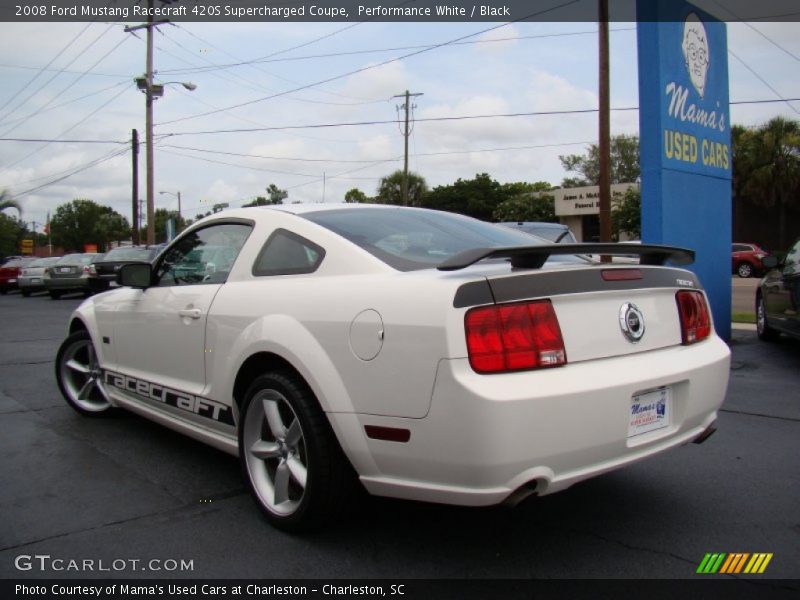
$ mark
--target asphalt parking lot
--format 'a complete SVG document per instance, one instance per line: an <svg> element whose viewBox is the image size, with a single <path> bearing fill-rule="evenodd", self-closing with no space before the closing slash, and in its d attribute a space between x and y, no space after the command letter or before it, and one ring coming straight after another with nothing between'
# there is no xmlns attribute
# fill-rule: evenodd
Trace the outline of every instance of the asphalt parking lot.
<svg viewBox="0 0 800 600"><path fill-rule="evenodd" d="M308 578L693 578L706 552L762 552L775 554L764 575L742 576L768 586L770 579L798 579L800 570L800 343L786 339L770 346L758 341L753 331L734 330L730 388L718 422L718 432L702 445L690 444L650 460L583 483L557 495L527 500L516 508L469 509L369 498L360 503L357 513L323 532L305 536L287 535L268 527L245 490L235 459L128 413L104 419L84 419L69 409L59 395L53 375L53 360L71 310L81 301L75 297L54 302L44 295L25 299L16 293L0 297L0 418L3 434L0 438L0 578L87 577ZM191 572L152 570L140 573L141 566L103 573L17 569L18 556L39 554L63 559L130 560L192 561Z"/></svg>

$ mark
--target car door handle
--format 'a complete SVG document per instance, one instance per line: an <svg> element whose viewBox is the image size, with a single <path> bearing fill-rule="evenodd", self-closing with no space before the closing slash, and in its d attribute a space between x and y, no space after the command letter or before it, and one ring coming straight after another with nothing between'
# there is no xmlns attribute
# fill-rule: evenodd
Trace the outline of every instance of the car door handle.
<svg viewBox="0 0 800 600"><path fill-rule="evenodd" d="M202 311L196 307L192 309L183 309L178 311L179 316L184 317L195 319L199 319L202 315Z"/></svg>

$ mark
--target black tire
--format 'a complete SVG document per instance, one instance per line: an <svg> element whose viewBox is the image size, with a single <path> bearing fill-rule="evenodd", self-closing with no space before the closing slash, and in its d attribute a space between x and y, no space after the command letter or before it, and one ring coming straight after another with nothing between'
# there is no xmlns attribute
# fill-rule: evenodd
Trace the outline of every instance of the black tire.
<svg viewBox="0 0 800 600"><path fill-rule="evenodd" d="M241 411L238 440L243 476L257 504L269 522L279 529L296 532L316 529L331 521L352 505L357 485L355 475L314 395L304 382L289 372L277 371L257 377L247 390ZM277 422L283 430L283 437L275 434L275 418L268 415L277 415ZM278 488L285 488L285 499L279 497ZM301 468L302 478L295 477L295 471ZM294 440L299 425L299 442Z"/></svg>
<svg viewBox="0 0 800 600"><path fill-rule="evenodd" d="M6 295L7 293L7 289L3 287L0 287L0 295Z"/></svg>
<svg viewBox="0 0 800 600"><path fill-rule="evenodd" d="M753 265L748 262L741 262L737 267L737 275L741 278L751 278L754 274L754 270Z"/></svg>
<svg viewBox="0 0 800 600"><path fill-rule="evenodd" d="M48 291L49 295L52 300L57 300L61 298L62 292L58 290L52 290Z"/></svg>
<svg viewBox="0 0 800 600"><path fill-rule="evenodd" d="M756 313L757 335L762 341L771 342L775 341L779 338L780 334L778 331L769 326L766 308L761 292L759 291L756 297Z"/></svg>
<svg viewBox="0 0 800 600"><path fill-rule="evenodd" d="M21 290L21 295L26 298L31 296L31 291L29 290Z"/></svg>
<svg viewBox="0 0 800 600"><path fill-rule="evenodd" d="M55 364L55 373L58 386L67 403L80 414L91 417L107 416L116 410L109 402L102 385L102 375L91 338L88 332L83 329L67 337L61 345L58 351Z"/></svg>

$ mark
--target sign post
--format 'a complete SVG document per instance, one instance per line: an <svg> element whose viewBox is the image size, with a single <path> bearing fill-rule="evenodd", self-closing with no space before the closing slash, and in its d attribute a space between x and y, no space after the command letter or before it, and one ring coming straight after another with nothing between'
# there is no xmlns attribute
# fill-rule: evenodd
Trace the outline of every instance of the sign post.
<svg viewBox="0 0 800 600"><path fill-rule="evenodd" d="M731 188L732 160L730 132L726 24L683 0L637 0L642 212L642 241L687 247L696 250L696 262L691 268L700 278L708 294L717 333L725 339L730 339L731 311Z"/></svg>

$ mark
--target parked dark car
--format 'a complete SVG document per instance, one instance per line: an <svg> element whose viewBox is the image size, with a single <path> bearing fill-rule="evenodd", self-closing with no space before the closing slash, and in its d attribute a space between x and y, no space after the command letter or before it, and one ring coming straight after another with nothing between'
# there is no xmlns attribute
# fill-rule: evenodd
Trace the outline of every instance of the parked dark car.
<svg viewBox="0 0 800 600"><path fill-rule="evenodd" d="M45 287L52 299L59 299L63 293L76 292L83 292L87 295L91 294L88 282L89 278L90 264L103 255L95 253L67 254L55 264L46 268L43 278Z"/></svg>
<svg viewBox="0 0 800 600"><path fill-rule="evenodd" d="M766 271L765 267L762 262L763 257L769 256L769 252L763 249L756 244L750 243L733 243L732 248L732 272L743 278L747 278L760 275Z"/></svg>
<svg viewBox="0 0 800 600"><path fill-rule="evenodd" d="M575 236L568 226L559 223L541 222L527 222L519 221L517 222L508 222L498 223L500 225L535 235L551 242L560 243L577 243Z"/></svg>
<svg viewBox="0 0 800 600"><path fill-rule="evenodd" d="M0 266L0 294L5 295L9 290L18 289L18 280L21 270L36 259L34 256L29 258L16 258L9 260Z"/></svg>
<svg viewBox="0 0 800 600"><path fill-rule="evenodd" d="M764 257L763 264L768 270L761 282L756 294L757 329L759 338L766 341L774 341L782 333L800 339L800 319L797 314L800 309L800 238L793 245L783 260L773 256Z"/></svg>
<svg viewBox="0 0 800 600"><path fill-rule="evenodd" d="M128 246L113 249L103 256L96 260L90 265L88 282L89 288L92 292L101 292L117 286L116 281L117 272L125 264L145 262L152 262L160 250L162 246Z"/></svg>

